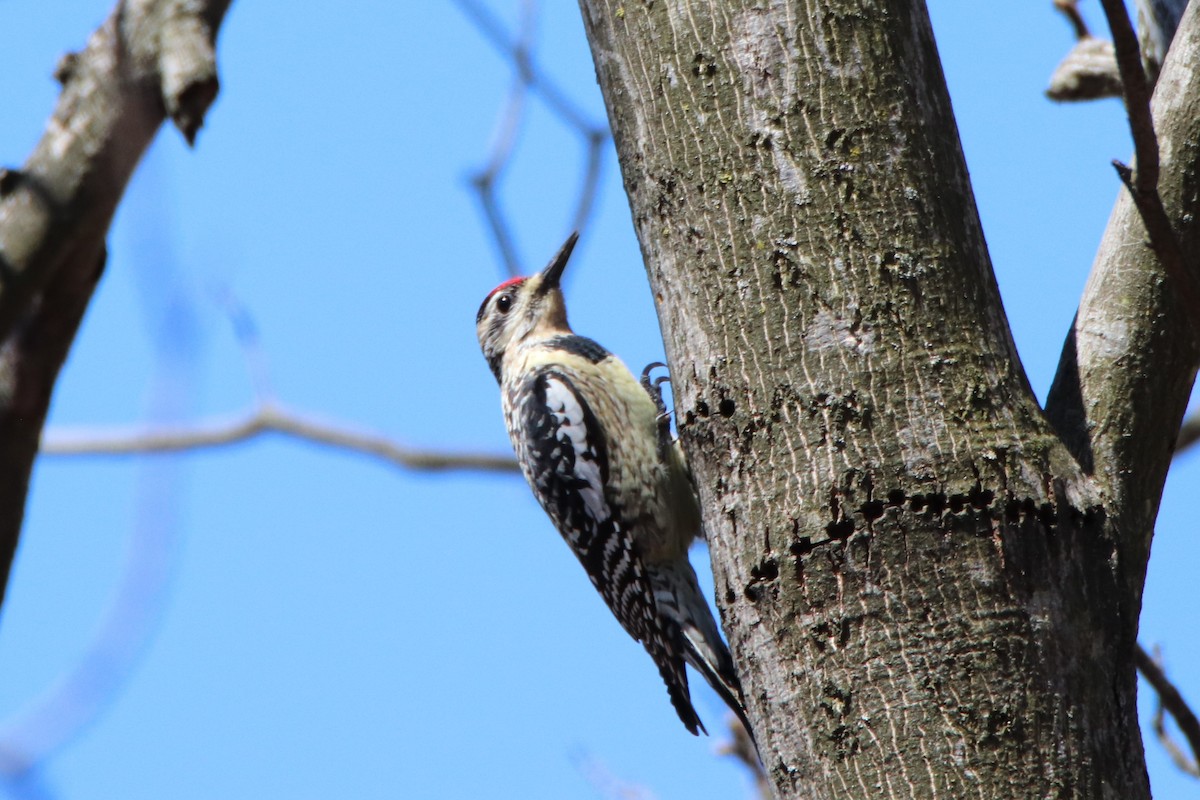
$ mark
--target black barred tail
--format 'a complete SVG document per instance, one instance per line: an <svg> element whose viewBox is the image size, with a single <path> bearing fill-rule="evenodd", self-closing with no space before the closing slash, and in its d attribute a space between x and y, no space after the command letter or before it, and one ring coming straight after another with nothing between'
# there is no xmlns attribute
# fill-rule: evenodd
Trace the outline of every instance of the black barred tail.
<svg viewBox="0 0 1200 800"><path fill-rule="evenodd" d="M677 623L684 643L684 659L699 672L739 719L753 741L754 735L745 711L743 692L729 651L722 638L710 607L700 591L695 571L686 559L671 564L655 565L649 570L659 611Z"/></svg>
<svg viewBox="0 0 1200 800"><path fill-rule="evenodd" d="M701 732L708 733L691 702L684 660L679 657L655 648L647 641L646 648L658 666L660 674L666 685L671 703L685 727L695 736Z"/></svg>
<svg viewBox="0 0 1200 800"><path fill-rule="evenodd" d="M727 665L723 668L704 659L704 653L694 646L690 638L684 636L687 643L687 661L693 665L739 719L751 741L757 749L757 743L744 706L744 697L739 680L733 668L732 661L727 650L725 652Z"/></svg>

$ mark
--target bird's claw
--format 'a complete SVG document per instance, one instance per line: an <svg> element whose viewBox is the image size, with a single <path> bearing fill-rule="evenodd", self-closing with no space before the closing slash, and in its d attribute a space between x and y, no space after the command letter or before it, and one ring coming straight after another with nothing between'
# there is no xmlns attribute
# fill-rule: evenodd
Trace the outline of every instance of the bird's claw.
<svg viewBox="0 0 1200 800"><path fill-rule="evenodd" d="M669 383L671 379L668 374L654 379L650 378L652 371L658 367L666 368L666 364L659 362L652 362L645 367L642 372L640 382L657 409L656 423L658 430L658 449L660 458L665 459L672 442L670 430L670 412L667 408L663 399L661 386L665 382Z"/></svg>

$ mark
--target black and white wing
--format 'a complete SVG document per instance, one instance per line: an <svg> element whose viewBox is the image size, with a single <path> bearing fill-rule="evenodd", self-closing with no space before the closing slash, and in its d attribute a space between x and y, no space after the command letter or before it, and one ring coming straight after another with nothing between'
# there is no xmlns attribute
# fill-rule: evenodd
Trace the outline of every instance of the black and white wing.
<svg viewBox="0 0 1200 800"><path fill-rule="evenodd" d="M659 612L651 583L631 529L622 518L619 491L610 485L608 438L583 394L566 374L552 366L534 373L518 391L513 415L520 434L514 437L519 459L538 500L580 560L592 582L626 631L645 646L661 673L678 716L693 734L703 727L691 703L683 660L684 642L678 623Z"/></svg>

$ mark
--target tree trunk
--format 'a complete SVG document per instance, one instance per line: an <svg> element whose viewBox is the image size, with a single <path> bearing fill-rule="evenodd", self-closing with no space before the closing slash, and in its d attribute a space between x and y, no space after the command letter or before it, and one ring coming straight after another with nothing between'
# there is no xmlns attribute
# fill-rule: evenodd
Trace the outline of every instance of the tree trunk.
<svg viewBox="0 0 1200 800"><path fill-rule="evenodd" d="M1144 798L1150 796L1137 721L1133 656L1147 539L1104 491L1111 487L1077 459L1038 407L1017 359L987 254L924 4L886 0L691 0L580 0L664 334L682 438L699 485L718 595L766 767L779 797L1033 797ZM1197 350L1190 341L1160 407L1159 425L1178 427ZM1143 456L1161 469L1127 501L1155 510L1170 449ZM1055 413L1084 421L1079 391Z"/></svg>

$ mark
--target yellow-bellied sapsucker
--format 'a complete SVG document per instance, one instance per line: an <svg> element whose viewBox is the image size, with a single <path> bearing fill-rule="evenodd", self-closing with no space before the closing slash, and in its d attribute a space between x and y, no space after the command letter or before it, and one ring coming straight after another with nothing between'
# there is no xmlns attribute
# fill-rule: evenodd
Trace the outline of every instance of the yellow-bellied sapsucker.
<svg viewBox="0 0 1200 800"><path fill-rule="evenodd" d="M569 326L559 282L577 237L573 234L541 274L505 281L486 297L477 314L477 333L485 358L500 384L505 422L523 472L537 499L583 565L592 582L626 631L645 646L666 684L670 699L684 725L695 735L703 726L690 700L684 662L692 664L747 726L740 685L728 652L686 553L701 528L698 501L678 443L671 441L657 388L644 378L640 384L623 363L591 339L574 334Z"/></svg>

